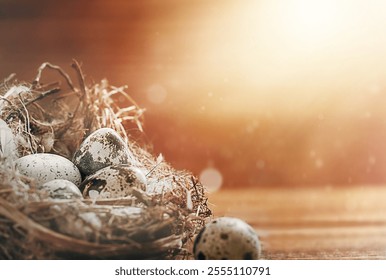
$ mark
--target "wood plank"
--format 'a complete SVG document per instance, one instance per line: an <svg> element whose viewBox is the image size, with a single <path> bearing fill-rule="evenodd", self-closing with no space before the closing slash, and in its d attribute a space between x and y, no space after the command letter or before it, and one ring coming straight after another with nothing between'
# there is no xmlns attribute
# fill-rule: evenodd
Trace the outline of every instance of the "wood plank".
<svg viewBox="0 0 386 280"><path fill-rule="evenodd" d="M224 216L232 216L240 218L252 225L259 235L262 242L264 259L386 259L386 186L360 186L359 187L295 188L252 188L233 190L224 190L211 194L209 198L215 217Z"/></svg>

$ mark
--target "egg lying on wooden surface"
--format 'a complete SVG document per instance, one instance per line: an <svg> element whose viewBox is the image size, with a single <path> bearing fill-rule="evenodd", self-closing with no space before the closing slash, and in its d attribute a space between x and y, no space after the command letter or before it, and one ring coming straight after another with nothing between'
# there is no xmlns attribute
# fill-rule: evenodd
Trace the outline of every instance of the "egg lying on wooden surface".
<svg viewBox="0 0 386 280"><path fill-rule="evenodd" d="M78 150L74 155L73 160L74 163L85 176L92 174L101 169L111 165L128 164L135 162L134 156L127 146L123 139L119 135L119 134L112 129L108 128L102 128L95 131L86 138L80 146Z"/></svg>
<svg viewBox="0 0 386 280"><path fill-rule="evenodd" d="M141 175L140 174L140 170L129 165L112 165L99 170L95 173L85 178L80 187L81 191L83 191L83 196L86 198L90 197L92 198L96 197L105 198L119 198L131 195L132 193L132 189L135 188L146 191L146 177Z"/></svg>
<svg viewBox="0 0 386 280"><path fill-rule="evenodd" d="M38 188L46 191L51 198L58 199L66 199L83 198L82 194L79 189L75 184L70 181L62 179L56 179L45 183Z"/></svg>
<svg viewBox="0 0 386 280"><path fill-rule="evenodd" d="M36 153L38 154L33 154L22 157L16 160L16 167L20 173L26 176L34 178L36 181L37 185L41 185L52 180L59 179L64 179L70 181L76 185L80 185L81 181L81 175L77 167L69 160L61 156L53 154L41 153Z"/></svg>
<svg viewBox="0 0 386 280"><path fill-rule="evenodd" d="M193 251L196 259L224 260L228 259L237 260L245 260L258 259L261 251L259 239L256 233L252 227L243 221L237 218L223 217L214 220L208 224L200 231L195 240Z"/></svg>

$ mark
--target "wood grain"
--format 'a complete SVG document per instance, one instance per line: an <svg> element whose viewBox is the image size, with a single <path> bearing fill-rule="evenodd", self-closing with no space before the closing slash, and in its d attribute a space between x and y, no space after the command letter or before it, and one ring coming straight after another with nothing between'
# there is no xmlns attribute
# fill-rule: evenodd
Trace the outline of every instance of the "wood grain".
<svg viewBox="0 0 386 280"><path fill-rule="evenodd" d="M344 188L339 187L291 188L252 188L233 190L223 190L210 195L210 200L215 217L224 216L232 216L240 218L252 225L258 233L262 242L264 259L386 259L386 186L359 186Z"/></svg>

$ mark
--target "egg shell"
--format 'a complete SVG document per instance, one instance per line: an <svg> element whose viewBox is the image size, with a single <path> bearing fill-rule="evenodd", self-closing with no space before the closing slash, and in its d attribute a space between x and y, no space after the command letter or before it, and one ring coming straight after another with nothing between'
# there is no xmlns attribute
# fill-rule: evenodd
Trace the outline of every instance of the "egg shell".
<svg viewBox="0 0 386 280"><path fill-rule="evenodd" d="M17 159L18 155L17 146L15 138L11 129L7 124L6 122L1 119L0 120L0 158L6 159L10 159L14 160Z"/></svg>
<svg viewBox="0 0 386 280"><path fill-rule="evenodd" d="M83 141L78 150L74 155L73 160L74 164L78 167L82 174L86 176L90 175L103 168L111 165L126 164L135 162L134 156L118 133L112 129L108 128L101 128L92 133Z"/></svg>
<svg viewBox="0 0 386 280"><path fill-rule="evenodd" d="M143 180L143 178L139 178L137 174L138 170L129 165L115 165L111 166L108 166L85 178L80 187L84 197L87 198L91 196L95 198L95 192L97 192L99 198L119 198L129 196L132 194L132 189L135 188L145 191L146 189L146 184Z"/></svg>
<svg viewBox="0 0 386 280"><path fill-rule="evenodd" d="M73 183L67 180L61 179L56 179L46 183L39 187L39 189L44 190L46 191L51 198L58 199L70 199L83 198L82 194L77 186Z"/></svg>
<svg viewBox="0 0 386 280"><path fill-rule="evenodd" d="M38 186L50 181L57 179L64 179L70 181L76 185L80 185L81 181L81 175L77 167L69 160L61 156L53 154L43 153L38 153L25 156L20 158L15 161L16 167L20 173L26 176L31 177L35 179Z"/></svg>
<svg viewBox="0 0 386 280"><path fill-rule="evenodd" d="M206 225L199 233L196 238L194 244L193 252L196 259L227 260L255 260L259 258L261 249L260 248L260 242L256 233L252 227L243 221L237 218L227 217L223 217L214 220Z"/></svg>

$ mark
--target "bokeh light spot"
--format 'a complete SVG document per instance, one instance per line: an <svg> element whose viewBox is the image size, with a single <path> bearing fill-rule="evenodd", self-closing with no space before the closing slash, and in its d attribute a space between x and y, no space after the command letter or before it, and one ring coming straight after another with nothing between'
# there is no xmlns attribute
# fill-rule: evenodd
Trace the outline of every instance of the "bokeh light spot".
<svg viewBox="0 0 386 280"><path fill-rule="evenodd" d="M160 104L164 102L167 96L167 91L162 85L158 84L154 84L150 86L149 86L146 92L147 97L148 101L149 101L154 104Z"/></svg>
<svg viewBox="0 0 386 280"><path fill-rule="evenodd" d="M221 172L218 170L214 168L210 167L203 170L202 171L199 176L201 183L206 187L209 192L213 192L218 191L221 187L223 182L223 178Z"/></svg>

